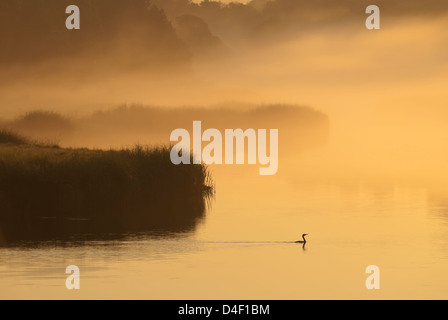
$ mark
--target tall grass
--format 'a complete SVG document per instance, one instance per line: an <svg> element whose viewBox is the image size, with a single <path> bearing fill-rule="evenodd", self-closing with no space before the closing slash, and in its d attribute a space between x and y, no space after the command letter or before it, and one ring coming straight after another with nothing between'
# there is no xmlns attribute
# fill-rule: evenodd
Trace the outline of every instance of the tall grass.
<svg viewBox="0 0 448 320"><path fill-rule="evenodd" d="M97 234L115 232L139 231L159 229L176 231L194 228L198 221L204 216L207 202L214 194L211 178L206 167L201 165L173 165L170 160L170 147L149 148L138 146L130 149L105 151L81 149L56 149L33 146L17 146L15 147L0 147L0 237L7 240L16 239L60 238L77 233L86 233Z"/></svg>

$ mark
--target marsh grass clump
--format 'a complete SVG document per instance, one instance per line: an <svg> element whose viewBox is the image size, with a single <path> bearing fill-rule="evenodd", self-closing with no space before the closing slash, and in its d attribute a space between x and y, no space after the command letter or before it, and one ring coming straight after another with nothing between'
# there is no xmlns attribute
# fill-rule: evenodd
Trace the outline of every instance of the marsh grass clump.
<svg viewBox="0 0 448 320"><path fill-rule="evenodd" d="M54 148L31 146L17 146L0 149L0 230L0 237L7 239L23 239L60 238L79 233L97 234L115 232L143 231L160 229L174 231L192 229L204 216L207 202L213 195L214 191L209 173L204 165L173 165L170 160L170 147L149 148L140 146L128 149L103 151L99 150Z"/></svg>

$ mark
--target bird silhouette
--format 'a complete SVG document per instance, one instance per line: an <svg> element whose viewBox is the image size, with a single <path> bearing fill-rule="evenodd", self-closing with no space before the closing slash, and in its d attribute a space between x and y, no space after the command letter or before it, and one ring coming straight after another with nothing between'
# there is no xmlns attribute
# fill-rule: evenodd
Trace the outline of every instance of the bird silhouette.
<svg viewBox="0 0 448 320"><path fill-rule="evenodd" d="M297 243L301 243L305 244L307 242L305 238L305 236L309 235L307 234L302 234L302 239L304 240L299 240L294 242Z"/></svg>

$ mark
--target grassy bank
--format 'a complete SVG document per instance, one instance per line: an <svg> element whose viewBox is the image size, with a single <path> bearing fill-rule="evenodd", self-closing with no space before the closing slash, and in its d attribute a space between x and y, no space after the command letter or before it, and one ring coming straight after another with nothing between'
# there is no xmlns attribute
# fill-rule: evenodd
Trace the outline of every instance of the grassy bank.
<svg viewBox="0 0 448 320"><path fill-rule="evenodd" d="M56 147L41 146L17 140L18 136L5 132L0 133L0 164L0 237L4 240L38 238L59 238L78 233L89 233L93 234L161 229L175 231L193 228L204 215L206 201L214 195L210 177L206 167L197 165L173 165L170 160L168 147L151 148L137 147L131 149L106 151L82 149L65 149Z"/></svg>

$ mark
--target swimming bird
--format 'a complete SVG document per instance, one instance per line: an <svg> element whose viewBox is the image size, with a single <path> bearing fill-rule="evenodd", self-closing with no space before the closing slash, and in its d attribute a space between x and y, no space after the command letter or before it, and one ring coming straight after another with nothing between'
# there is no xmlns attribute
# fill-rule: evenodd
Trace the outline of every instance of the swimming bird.
<svg viewBox="0 0 448 320"><path fill-rule="evenodd" d="M305 238L305 236L309 235L307 234L302 234L303 241L300 240L295 242L296 243L301 243L305 244L307 242Z"/></svg>

